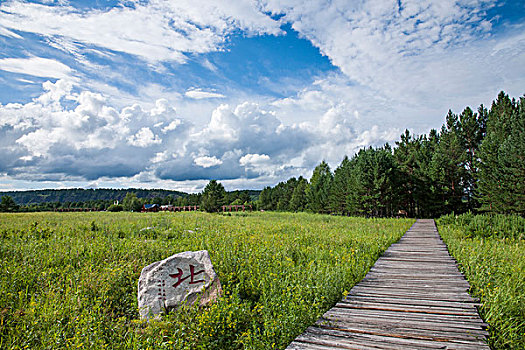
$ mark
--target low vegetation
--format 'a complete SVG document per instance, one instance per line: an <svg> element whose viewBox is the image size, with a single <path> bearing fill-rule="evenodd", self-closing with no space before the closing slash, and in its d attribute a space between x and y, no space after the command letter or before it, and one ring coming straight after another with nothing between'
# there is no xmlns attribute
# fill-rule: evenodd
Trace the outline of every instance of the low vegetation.
<svg viewBox="0 0 525 350"><path fill-rule="evenodd" d="M107 348L118 349L260 349L283 348L363 277L384 249L402 236L414 221L406 219L371 219L336 217L310 214L254 213L225 216L195 212L179 213L12 213L0 214L0 348L15 349ZM224 295L216 304L203 308L183 308L149 324L140 322L137 307L137 283L142 267L178 252L208 249L224 290Z"/></svg>
<svg viewBox="0 0 525 350"><path fill-rule="evenodd" d="M445 216L438 220L438 228L451 253L458 261L461 269L471 285L471 294L481 300L480 314L489 325L489 343L493 349L525 349L525 218L517 216L491 215L479 215L465 214L458 216L452 215Z"/></svg>

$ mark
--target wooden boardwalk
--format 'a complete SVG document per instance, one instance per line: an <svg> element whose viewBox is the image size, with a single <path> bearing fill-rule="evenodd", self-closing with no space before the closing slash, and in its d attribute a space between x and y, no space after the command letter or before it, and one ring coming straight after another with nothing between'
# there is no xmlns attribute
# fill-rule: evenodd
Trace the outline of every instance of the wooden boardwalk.
<svg viewBox="0 0 525 350"><path fill-rule="evenodd" d="M453 349L477 350L490 349L485 341L487 334L486 325L479 317L475 302L467 292L469 285L458 269L438 233L433 220L418 220L397 243L393 244L378 260L362 281L352 288L348 296L328 311L312 326L294 340L287 348L291 350L362 349Z"/></svg>

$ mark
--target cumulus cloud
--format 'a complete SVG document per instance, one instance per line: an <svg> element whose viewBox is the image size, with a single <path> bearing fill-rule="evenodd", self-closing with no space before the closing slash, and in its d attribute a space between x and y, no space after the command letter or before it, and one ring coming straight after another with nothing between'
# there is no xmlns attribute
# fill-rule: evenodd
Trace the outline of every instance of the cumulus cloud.
<svg viewBox="0 0 525 350"><path fill-rule="evenodd" d="M159 144L163 141L156 135L154 135L150 128L146 127L142 127L136 134L131 136L127 138L128 144L139 147L147 147L155 144Z"/></svg>
<svg viewBox="0 0 525 350"><path fill-rule="evenodd" d="M223 163L221 160L213 156L213 157L206 156L202 156L194 159L194 163L199 166L205 168L207 168L219 165Z"/></svg>
<svg viewBox="0 0 525 350"><path fill-rule="evenodd" d="M251 181L255 184L271 184L293 176L304 175L322 159L338 163L345 152L351 152L364 142L379 143L392 136L385 128L352 125L352 108L345 104L333 105L331 98L318 104L317 110L322 111L320 121L304 121L300 123L287 123L283 121L287 112L304 105L311 95L307 93L273 104L246 102L231 105L223 104L217 107L204 125L193 125L177 113L167 100L158 100L154 108L147 110L137 104L118 109L112 107L103 95L89 91L76 92L71 82L60 80L55 83L47 82L43 84L44 92L30 103L0 105L0 171L15 179L31 181L107 181L112 178L119 182L124 178L134 179L138 182L201 181L209 179Z"/></svg>
<svg viewBox="0 0 525 350"><path fill-rule="evenodd" d="M263 154L247 154L240 158L239 163L244 166L249 165L259 165L267 163L270 159L271 158L267 155Z"/></svg>
<svg viewBox="0 0 525 350"><path fill-rule="evenodd" d="M162 127L162 132L165 133L175 130L178 126L182 123L181 120L177 119L178 120L171 121L168 125L163 128Z"/></svg>
<svg viewBox="0 0 525 350"><path fill-rule="evenodd" d="M119 111L109 105L104 96L88 91L78 93L72 92L72 85L65 81L60 80L55 83L43 83L44 93L29 103L0 105L0 138L4 141L0 145L3 170L9 174L34 178L61 178L76 177L86 179L96 179L102 176L129 176L144 170L160 150L163 142L159 135L164 125L169 125L179 119L172 108L168 108L161 114L144 111L139 105L128 106ZM177 121L178 128L165 130L166 146L186 137L188 126L182 121Z"/></svg>

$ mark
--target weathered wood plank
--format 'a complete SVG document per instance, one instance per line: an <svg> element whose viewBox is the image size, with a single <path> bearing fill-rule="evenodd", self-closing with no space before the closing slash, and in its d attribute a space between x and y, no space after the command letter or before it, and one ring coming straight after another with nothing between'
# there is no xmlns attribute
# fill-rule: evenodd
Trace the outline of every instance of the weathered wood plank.
<svg viewBox="0 0 525 350"><path fill-rule="evenodd" d="M438 338L444 341L461 342L479 341L484 339L487 333L481 330L468 330L458 331L458 329L451 330L447 328L434 326L421 327L417 324L382 322L384 323L361 323L357 326L355 323L339 320L323 320L317 321L316 326L323 328L342 330L357 333L361 333L400 337L433 340Z"/></svg>
<svg viewBox="0 0 525 350"><path fill-rule="evenodd" d="M389 349L447 349L470 350L478 350L483 348L483 342L478 341L466 343L454 342L447 341L439 338L429 339L424 339L423 337L415 338L396 336L383 335L379 334L357 333L339 330L328 329L316 327L309 327L306 332L297 338L297 340L307 342L314 340L324 340L326 345L332 343L339 346L350 346L349 348L356 348L351 346L355 346L360 344L376 346L378 348Z"/></svg>
<svg viewBox="0 0 525 350"><path fill-rule="evenodd" d="M410 328L431 330L436 329L441 329L445 328L452 332L472 332L476 334L487 334L486 330L480 327L480 323L464 322L460 322L456 319L448 320L441 318L426 318L416 317L412 318L402 317L397 317L381 314L372 316L370 315L360 315L332 312L328 312L317 322L330 322L335 321L348 322L354 325L362 323L368 325L384 324L396 327L402 325Z"/></svg>
<svg viewBox="0 0 525 350"><path fill-rule="evenodd" d="M346 297L329 310L312 326L294 340L287 349L299 350L350 349L456 349L460 350L489 349L485 341L487 324L479 318L476 301L466 292L470 286L458 269L455 260L450 256L446 247L439 236L433 220L418 220L397 243L393 244L379 259L362 281L355 286Z"/></svg>
<svg viewBox="0 0 525 350"><path fill-rule="evenodd" d="M425 313L407 313L402 311L382 310L351 309L343 309L335 307L326 312L322 317L329 317L330 314L346 315L353 316L378 317L386 316L401 319L427 320L433 322L449 322L479 325L480 329L484 325L483 321L478 317L470 315L445 315Z"/></svg>
<svg viewBox="0 0 525 350"><path fill-rule="evenodd" d="M394 298L387 296L383 295L379 296L351 295L353 296L343 299L343 302L348 301L360 301L378 303L383 303L401 305L424 306L434 306L450 308L457 308L477 311L478 310L474 307L478 304L472 303L468 303L457 301L446 301L429 299L409 298Z"/></svg>

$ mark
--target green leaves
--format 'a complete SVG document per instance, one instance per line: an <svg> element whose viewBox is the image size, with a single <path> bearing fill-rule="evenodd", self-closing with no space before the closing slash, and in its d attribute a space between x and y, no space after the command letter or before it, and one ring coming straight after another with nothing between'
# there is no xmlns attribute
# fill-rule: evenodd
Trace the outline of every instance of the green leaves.
<svg viewBox="0 0 525 350"><path fill-rule="evenodd" d="M479 199L482 204L482 210L500 213L515 213L525 216L525 98L521 97L519 101L512 100L502 92L498 95L498 99L494 102L490 111L487 126L487 134L481 145L479 167Z"/></svg>
<svg viewBox="0 0 525 350"><path fill-rule="evenodd" d="M329 211L328 200L333 176L328 165L325 161L322 161L314 170L308 186L305 191L308 209L316 213L325 213Z"/></svg>
<svg viewBox="0 0 525 350"><path fill-rule="evenodd" d="M208 212L218 212L221 206L225 204L225 200L226 192L222 184L221 184L215 180L211 180L204 189L202 195L201 204L201 208Z"/></svg>
<svg viewBox="0 0 525 350"><path fill-rule="evenodd" d="M11 196L7 195L3 195L1 199L0 204L0 212L6 212L17 211L19 207Z"/></svg>

